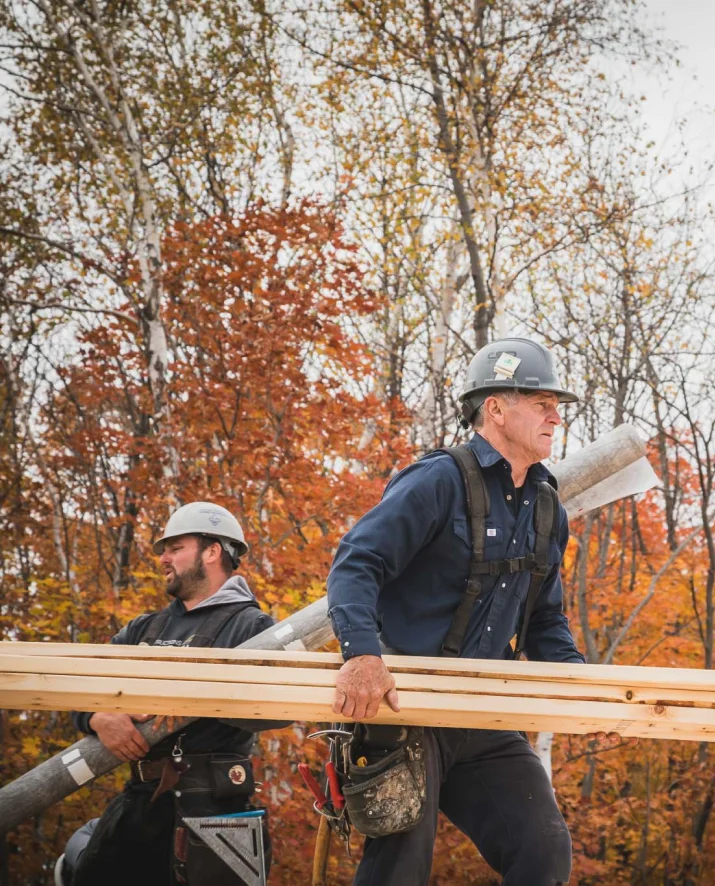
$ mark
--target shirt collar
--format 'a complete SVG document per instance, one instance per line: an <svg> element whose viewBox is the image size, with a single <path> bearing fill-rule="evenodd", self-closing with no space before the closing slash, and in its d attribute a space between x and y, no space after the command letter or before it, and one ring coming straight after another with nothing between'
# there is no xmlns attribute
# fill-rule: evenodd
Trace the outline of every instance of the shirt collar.
<svg viewBox="0 0 715 886"><path fill-rule="evenodd" d="M506 464L510 469L511 466L507 459L484 438L478 433L474 433L468 444L475 454L479 463L482 468L490 468L497 464ZM540 462L529 467L528 478L535 481L547 480L556 490L558 486L555 476Z"/></svg>

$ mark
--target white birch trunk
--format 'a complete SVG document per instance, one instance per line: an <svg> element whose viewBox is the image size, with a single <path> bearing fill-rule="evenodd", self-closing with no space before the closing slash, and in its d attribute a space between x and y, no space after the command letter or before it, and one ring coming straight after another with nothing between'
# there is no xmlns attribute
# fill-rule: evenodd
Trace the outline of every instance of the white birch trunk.
<svg viewBox="0 0 715 886"><path fill-rule="evenodd" d="M550 781L552 781L552 749L554 733L550 732L540 732L538 734L534 749L546 772Z"/></svg>
<svg viewBox="0 0 715 886"><path fill-rule="evenodd" d="M460 266L465 256L464 244L459 235L459 223L456 219L450 227L446 261L446 271L438 308L435 312L434 327L431 350L429 356L429 367L424 398L418 412L419 419L418 438L425 449L431 448L440 435L439 418L439 398L443 393L447 369L450 324L454 312L458 287L458 279Z"/></svg>
<svg viewBox="0 0 715 886"><path fill-rule="evenodd" d="M137 309L143 335L142 347L145 357L148 383L151 393L155 431L162 433L168 419L166 397L166 375L168 363L168 341L162 317L163 301L161 239L162 226L157 212L152 179L145 160L145 146L122 81L122 72L117 64L115 47L102 25L102 12L96 0L91 1L91 14L79 5L72 5L71 11L77 30L72 34L55 15L55 7L47 0L37 0L47 22L77 66L78 78L74 99L74 117L80 131L117 192L122 204L130 237L135 238L135 252L140 271L142 300ZM122 160L113 155L111 148L105 148L91 128L99 109L103 123L120 143L128 161L123 167ZM82 45L89 40L100 55L108 82L105 86L94 73ZM168 439L168 473L175 477L178 460Z"/></svg>

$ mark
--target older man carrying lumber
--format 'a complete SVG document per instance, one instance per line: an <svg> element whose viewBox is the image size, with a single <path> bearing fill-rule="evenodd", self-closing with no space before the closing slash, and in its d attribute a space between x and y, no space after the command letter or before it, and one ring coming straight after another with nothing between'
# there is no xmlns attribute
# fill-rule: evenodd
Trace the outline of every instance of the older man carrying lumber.
<svg viewBox="0 0 715 886"><path fill-rule="evenodd" d="M469 366L467 384L461 396L463 425L476 431L466 446L434 452L402 471L389 483L381 502L361 519L341 540L328 580L329 613L345 660L338 677L334 711L358 721L373 718L383 697L394 711L400 709L394 680L381 658L381 651L424 656L444 655L492 659L510 658L522 651L532 660L583 663L564 614L560 567L569 536L566 513L555 494L556 480L540 462L551 454L554 431L560 423L559 404L578 400L559 383L550 352L535 342L511 337L481 348ZM361 773L377 776L355 812L361 819L386 822L363 830L369 835L354 883L363 886L420 886L428 883L439 809L475 843L485 860L502 875L505 886L556 886L569 881L572 843L548 778L525 736L517 732L436 728L404 731L369 724L356 727L345 791L347 797L352 783L359 790ZM401 775L414 774L413 810L402 808L397 817L379 803L388 769L381 771L381 758L398 759L401 745L408 749Z"/></svg>
<svg viewBox="0 0 715 886"><path fill-rule="evenodd" d="M194 886L241 886L244 882L208 847L190 833L182 820L186 817L236 814L248 810L255 785L250 756L254 739L245 722L202 718L150 748L134 724L148 720L150 716L101 712L72 714L76 725L84 732L94 733L113 754L130 763L132 776L123 793L109 804L102 817L79 830L69 841L58 879L68 886L171 886L184 882ZM273 625L272 619L261 611L244 578L232 574L248 549L239 522L224 508L208 502L195 502L178 509L168 521L164 534L154 545L164 571L167 593L175 599L164 610L136 617L111 640L118 644L233 648ZM280 725L255 722L256 729ZM264 827L264 846L268 853L270 843Z"/></svg>

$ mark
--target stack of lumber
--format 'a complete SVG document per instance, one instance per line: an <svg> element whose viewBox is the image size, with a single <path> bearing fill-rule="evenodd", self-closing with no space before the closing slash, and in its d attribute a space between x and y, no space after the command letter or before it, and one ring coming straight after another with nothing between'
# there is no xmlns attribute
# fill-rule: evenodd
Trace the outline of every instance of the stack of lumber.
<svg viewBox="0 0 715 886"><path fill-rule="evenodd" d="M327 653L60 644L2 642L0 646L0 708L36 710L85 710L251 719L328 721L337 720L331 709L340 655ZM386 656L385 661L395 677L402 711L394 713L383 702L374 722L470 728L510 729L583 734L601 731L662 739L715 740L715 672L702 670Z"/></svg>

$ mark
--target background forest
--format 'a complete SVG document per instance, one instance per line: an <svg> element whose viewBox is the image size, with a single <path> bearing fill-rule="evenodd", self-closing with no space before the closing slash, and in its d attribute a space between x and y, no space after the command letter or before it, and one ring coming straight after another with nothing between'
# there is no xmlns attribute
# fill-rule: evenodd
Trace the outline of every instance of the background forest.
<svg viewBox="0 0 715 886"><path fill-rule="evenodd" d="M590 662L712 668L715 637L715 448L712 219L701 188L709 171L680 152L669 158L644 138L640 96L627 90L630 69L668 70L672 49L643 27L643 9L628 0L0 0L0 169L0 639L104 642L129 618L164 604L163 583L150 544L176 505L203 497L221 503L238 515L252 548L241 569L265 608L280 619L320 595L340 533L377 499L392 472L430 448L459 440L455 404L468 360L478 346L503 333L533 335L555 349L568 387L583 393L582 403L567 407L559 455L629 420L641 428L663 486L637 501L626 500L574 522L564 577L570 621ZM707 884L715 864L715 773L709 744L642 741L637 748L597 750L580 737L555 736L551 750L553 783L575 840L575 884ZM294 767L310 749L299 726L261 737L263 776L277 850L271 884L307 883L316 819ZM0 849L0 881L15 886L50 886L52 865L74 827L101 810L127 774L118 770L10 834ZM0 782L5 783L76 739L67 714L2 713ZM493 884L496 879L458 832L444 824L435 855L434 884ZM332 883L349 883L354 864L335 851Z"/></svg>

